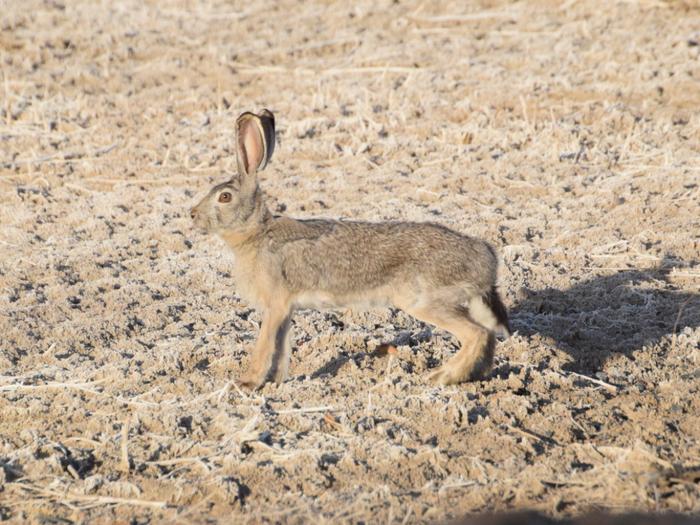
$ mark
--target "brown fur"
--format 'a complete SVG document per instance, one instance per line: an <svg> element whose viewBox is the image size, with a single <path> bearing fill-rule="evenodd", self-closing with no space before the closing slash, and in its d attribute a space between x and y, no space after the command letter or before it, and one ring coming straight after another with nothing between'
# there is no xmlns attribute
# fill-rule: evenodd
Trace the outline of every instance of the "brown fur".
<svg viewBox="0 0 700 525"><path fill-rule="evenodd" d="M483 377L491 367L495 343L494 331L508 332L507 313L496 291L497 258L492 248L484 241L463 235L438 224L398 222L375 223L316 219L304 220L272 216L267 209L257 183L256 170L268 161L274 146L274 117L267 111L259 118L249 113L243 114L238 120L239 177L214 187L191 211L195 223L207 231L219 234L236 255L235 275L239 294L262 310L263 318L260 335L254 348L250 366L242 381L248 387L257 387L271 377L280 382L286 378L290 354L289 325L294 309L352 306L397 307L418 318L451 332L460 340L461 350L430 377L439 383L448 384ZM229 192L231 201L222 203L219 196Z"/></svg>

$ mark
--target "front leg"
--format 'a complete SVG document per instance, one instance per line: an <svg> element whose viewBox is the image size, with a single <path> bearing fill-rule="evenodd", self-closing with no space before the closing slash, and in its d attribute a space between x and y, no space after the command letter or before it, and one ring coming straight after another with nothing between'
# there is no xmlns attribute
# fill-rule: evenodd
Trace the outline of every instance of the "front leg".
<svg viewBox="0 0 700 525"><path fill-rule="evenodd" d="M287 379L289 362L290 361L291 349L290 333L292 312L290 312L278 330L275 337L275 350L272 364L270 372L271 376L277 384L281 384Z"/></svg>
<svg viewBox="0 0 700 525"><path fill-rule="evenodd" d="M241 385L251 389L256 389L266 382L273 366L273 361L277 361L286 354L287 333L289 327L291 314L289 305L282 303L276 303L265 309L259 335L252 353L249 368L240 380Z"/></svg>

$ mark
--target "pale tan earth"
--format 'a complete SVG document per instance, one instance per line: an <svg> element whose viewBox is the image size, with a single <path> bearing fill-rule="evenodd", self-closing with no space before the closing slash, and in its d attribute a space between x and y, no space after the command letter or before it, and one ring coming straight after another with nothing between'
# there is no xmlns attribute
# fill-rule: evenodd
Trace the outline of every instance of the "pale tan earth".
<svg viewBox="0 0 700 525"><path fill-rule="evenodd" d="M353 2L242 2L5 0L0 9L0 518L19 523L431 523L485 512L534 509L550 517L574 517L593 510L700 513L700 7L696 1L633 0L604 2L425 2L376 0ZM278 117L278 149L261 177L272 211L295 216L434 221L490 241L503 257L499 280L515 334L498 346L494 372L486 381L442 388L426 383L427 375L456 350L455 340L397 311L296 313L290 380L249 395L235 386L259 327L259 315L239 299L230 277L235 262L219 240L195 232L187 211L210 187L235 173L233 124L240 111L270 108ZM380 343L392 343L397 351L380 356Z"/></svg>

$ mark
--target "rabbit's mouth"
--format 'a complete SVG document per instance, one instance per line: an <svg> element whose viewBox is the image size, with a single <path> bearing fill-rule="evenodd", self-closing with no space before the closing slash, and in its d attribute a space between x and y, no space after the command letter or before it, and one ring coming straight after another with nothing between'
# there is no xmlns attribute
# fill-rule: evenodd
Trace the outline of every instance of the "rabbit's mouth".
<svg viewBox="0 0 700 525"><path fill-rule="evenodd" d="M197 215L193 217L193 223L196 229L201 233L211 233L214 229L212 225L210 220L206 217L202 217L201 215Z"/></svg>
<svg viewBox="0 0 700 525"><path fill-rule="evenodd" d="M213 232L214 232L215 228L210 224L205 224L197 223L196 221L195 225L196 229L199 233L205 234L209 234Z"/></svg>

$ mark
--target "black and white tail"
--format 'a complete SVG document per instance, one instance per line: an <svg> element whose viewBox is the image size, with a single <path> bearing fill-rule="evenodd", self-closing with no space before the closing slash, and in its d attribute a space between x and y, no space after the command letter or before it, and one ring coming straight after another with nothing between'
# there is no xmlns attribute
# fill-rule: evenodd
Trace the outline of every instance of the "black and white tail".
<svg viewBox="0 0 700 525"><path fill-rule="evenodd" d="M503 303L495 285L485 299L486 302L496 318L498 322L495 331L499 337L507 338L511 333L507 309Z"/></svg>
<svg viewBox="0 0 700 525"><path fill-rule="evenodd" d="M507 310L500 297L497 289L494 285L491 290L482 297L475 298L470 302L469 307L470 316L477 322L488 329L496 333L497 337L506 338L511 334Z"/></svg>

